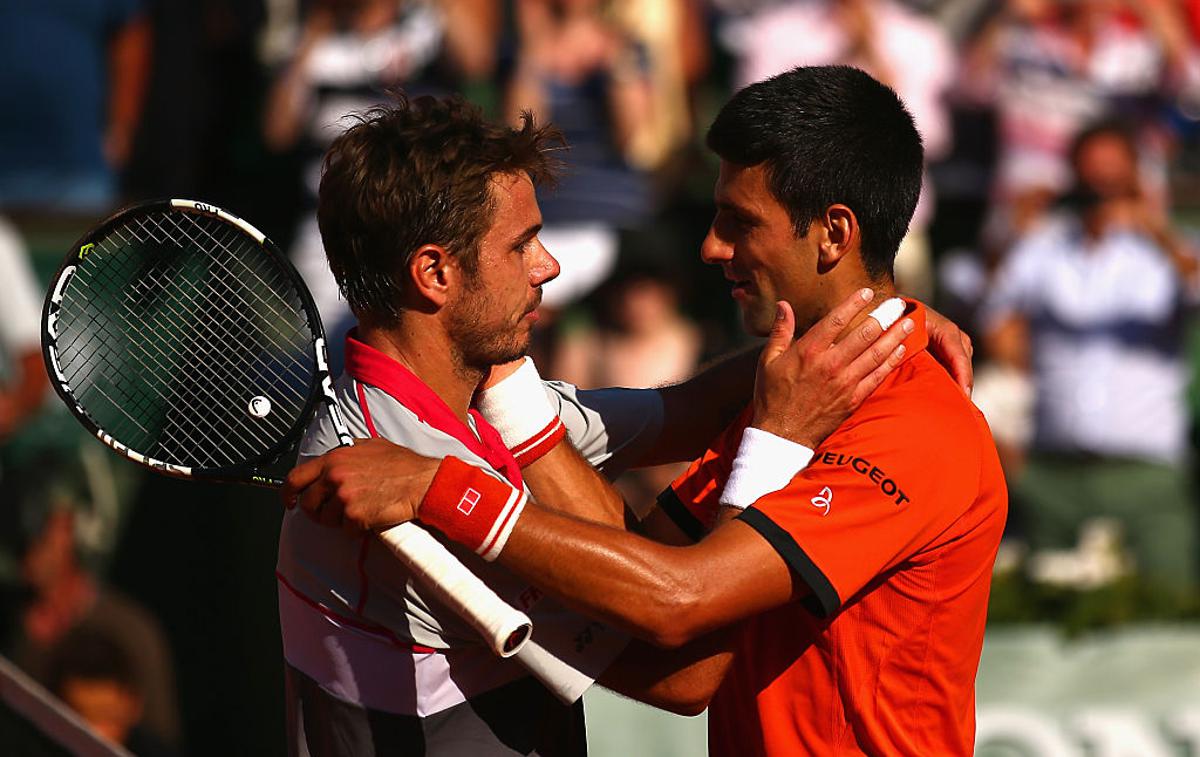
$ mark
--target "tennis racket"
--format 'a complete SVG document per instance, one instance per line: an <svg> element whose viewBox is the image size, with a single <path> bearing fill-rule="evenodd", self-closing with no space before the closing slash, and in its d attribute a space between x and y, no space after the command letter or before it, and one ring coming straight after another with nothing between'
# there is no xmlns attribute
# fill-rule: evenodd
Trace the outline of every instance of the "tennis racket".
<svg viewBox="0 0 1200 757"><path fill-rule="evenodd" d="M324 332L315 304L298 273L270 240L244 220L206 203L176 199L149 202L123 209L94 227L73 247L54 279L43 310L43 353L54 388L80 422L113 450L160 473L190 479L280 487L313 414L324 405L343 447L354 444L336 403L327 361ZM476 628L500 656L514 655L531 635L531 619L506 603L421 527L406 522L379 535L424 586Z"/></svg>

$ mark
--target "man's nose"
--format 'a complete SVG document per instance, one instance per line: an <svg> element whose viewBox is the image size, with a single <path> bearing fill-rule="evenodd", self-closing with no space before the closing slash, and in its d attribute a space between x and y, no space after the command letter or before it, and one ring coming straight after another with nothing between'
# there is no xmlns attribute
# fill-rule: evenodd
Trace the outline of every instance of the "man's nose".
<svg viewBox="0 0 1200 757"><path fill-rule="evenodd" d="M701 245L700 252L700 258L705 264L718 265L730 261L733 256L733 246L719 237L711 225Z"/></svg>
<svg viewBox="0 0 1200 757"><path fill-rule="evenodd" d="M531 285L535 287L539 286L558 277L561 271L561 267L556 258L538 240L537 245L538 258L530 270Z"/></svg>

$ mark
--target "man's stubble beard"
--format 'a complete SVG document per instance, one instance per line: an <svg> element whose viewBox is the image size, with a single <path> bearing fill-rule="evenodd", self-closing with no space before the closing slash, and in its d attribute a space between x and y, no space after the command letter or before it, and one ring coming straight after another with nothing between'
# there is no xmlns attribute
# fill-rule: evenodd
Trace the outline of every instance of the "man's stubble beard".
<svg viewBox="0 0 1200 757"><path fill-rule="evenodd" d="M451 312L448 325L453 360L458 370L463 373L484 373L493 366L513 361L525 355L529 348L530 334L519 322L515 324L497 324L485 317L493 307L493 298L486 286L474 286ZM539 290L538 300L540 304L541 295Z"/></svg>

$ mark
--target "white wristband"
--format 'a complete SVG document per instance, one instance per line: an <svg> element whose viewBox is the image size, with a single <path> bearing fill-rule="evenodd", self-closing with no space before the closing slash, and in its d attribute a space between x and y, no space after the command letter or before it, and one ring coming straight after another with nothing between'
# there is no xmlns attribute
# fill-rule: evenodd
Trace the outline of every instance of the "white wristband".
<svg viewBox="0 0 1200 757"><path fill-rule="evenodd" d="M505 445L512 451L522 468L549 450L564 434L563 426L548 397L541 378L531 358L526 357L522 365L512 374L496 384L477 393L475 400L475 406L487 422L496 429Z"/></svg>
<svg viewBox="0 0 1200 757"><path fill-rule="evenodd" d="M744 509L762 497L784 488L794 476L807 466L814 454L813 450L807 447L754 427L747 427L744 431L731 473L719 500L720 504Z"/></svg>

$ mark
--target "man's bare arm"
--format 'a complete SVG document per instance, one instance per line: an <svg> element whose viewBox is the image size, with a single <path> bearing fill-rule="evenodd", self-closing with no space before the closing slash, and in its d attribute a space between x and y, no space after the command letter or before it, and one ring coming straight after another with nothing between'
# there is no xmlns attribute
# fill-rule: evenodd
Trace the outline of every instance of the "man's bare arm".
<svg viewBox="0 0 1200 757"><path fill-rule="evenodd" d="M718 361L685 382L659 389L663 402L663 429L650 455L639 462L639 466L649 466L668 463L689 461L703 454L707 444L727 426L745 406L753 392L755 372L760 351L757 347Z"/></svg>
<svg viewBox="0 0 1200 757"><path fill-rule="evenodd" d="M697 715L705 710L724 678L733 660L732 639L736 628L721 630L698 639L677 650L667 651L636 638L598 680L601 685L638 701L685 716Z"/></svg>
<svg viewBox="0 0 1200 757"><path fill-rule="evenodd" d="M539 503L548 508L594 522L620 528L625 524L625 510L623 498L598 472L587 463L565 438L545 455L523 469L522 476Z"/></svg>
<svg viewBox="0 0 1200 757"><path fill-rule="evenodd" d="M522 514L498 562L579 612L621 628L657 646L672 650L719 628L810 593L807 586L798 580L772 546L749 526L737 521L721 527L695 546L679 547L660 544L638 535L584 522L530 505Z"/></svg>

